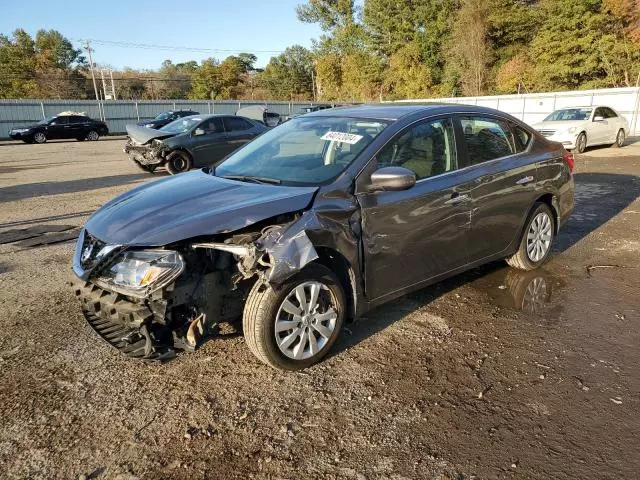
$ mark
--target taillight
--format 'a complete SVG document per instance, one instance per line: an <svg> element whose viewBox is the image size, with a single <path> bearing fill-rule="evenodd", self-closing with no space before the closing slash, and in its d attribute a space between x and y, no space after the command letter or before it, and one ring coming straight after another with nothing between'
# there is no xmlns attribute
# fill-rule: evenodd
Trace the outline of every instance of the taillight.
<svg viewBox="0 0 640 480"><path fill-rule="evenodd" d="M570 173L573 173L575 161L573 153L568 151L564 151L563 155L563 159L565 163L566 163L569 169Z"/></svg>

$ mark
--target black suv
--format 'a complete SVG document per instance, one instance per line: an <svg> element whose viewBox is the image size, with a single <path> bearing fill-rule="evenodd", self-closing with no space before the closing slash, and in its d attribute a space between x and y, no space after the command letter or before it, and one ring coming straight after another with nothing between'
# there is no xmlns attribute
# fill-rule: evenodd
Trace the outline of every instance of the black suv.
<svg viewBox="0 0 640 480"><path fill-rule="evenodd" d="M9 133L10 138L16 140L21 140L27 143L44 143L48 140L55 139L70 139L74 138L80 141L88 140L95 141L100 137L108 134L108 127L104 122L92 119L85 115L78 115L76 114L70 115L61 114L51 118L44 119L37 123L24 128L12 129Z"/></svg>
<svg viewBox="0 0 640 480"><path fill-rule="evenodd" d="M137 123L138 126L142 126L155 129L158 129L164 126L177 119L188 116L194 115L198 115L199 112L188 110L178 110L174 111L166 111L159 114L154 118L149 120L144 120Z"/></svg>

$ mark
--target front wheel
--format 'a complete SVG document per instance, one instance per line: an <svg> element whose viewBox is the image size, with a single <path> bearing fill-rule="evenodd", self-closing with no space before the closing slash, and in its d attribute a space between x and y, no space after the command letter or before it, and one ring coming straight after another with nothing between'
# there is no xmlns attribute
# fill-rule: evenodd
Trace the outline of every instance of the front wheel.
<svg viewBox="0 0 640 480"><path fill-rule="evenodd" d="M46 142L47 140L46 135L42 132L36 132L33 136L33 140L35 143L42 144Z"/></svg>
<svg viewBox="0 0 640 480"><path fill-rule="evenodd" d="M617 134L615 144L614 142L613 147L619 148L623 147L625 142L626 136L624 129L620 129Z"/></svg>
<svg viewBox="0 0 640 480"><path fill-rule="evenodd" d="M328 353L338 337L343 324L346 308L345 294L338 278L330 269L318 264L311 264L280 286L265 285L260 282L256 283L250 292L244 308L243 327L246 343L253 354L264 363L278 369L293 370L301 370L318 362Z"/></svg>
<svg viewBox="0 0 640 480"><path fill-rule="evenodd" d="M192 165L192 161L190 157L187 153L179 151L175 151L168 155L166 161L166 167L168 172L172 175L180 173L185 172L191 169Z"/></svg>
<svg viewBox="0 0 640 480"><path fill-rule="evenodd" d="M536 269L546 262L550 254L555 231L555 222L553 213L547 204L543 203L536 203L527 221L518 250L515 254L506 260L510 266L518 269L527 271Z"/></svg>
<svg viewBox="0 0 640 480"><path fill-rule="evenodd" d="M586 135L583 131L577 138L576 142L576 146L575 148L576 152L581 154L582 153L586 150L587 144L587 139Z"/></svg>

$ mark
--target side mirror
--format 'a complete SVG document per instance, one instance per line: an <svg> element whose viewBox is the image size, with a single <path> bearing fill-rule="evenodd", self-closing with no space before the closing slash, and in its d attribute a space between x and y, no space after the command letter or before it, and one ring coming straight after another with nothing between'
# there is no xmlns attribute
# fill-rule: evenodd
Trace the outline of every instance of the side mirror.
<svg viewBox="0 0 640 480"><path fill-rule="evenodd" d="M416 181L415 173L412 171L403 167L384 167L375 171L371 176L370 191L398 191L407 190L411 188L415 185Z"/></svg>
<svg viewBox="0 0 640 480"><path fill-rule="evenodd" d="M204 135L205 133L204 129L200 128L196 128L193 133L194 136Z"/></svg>
<svg viewBox="0 0 640 480"><path fill-rule="evenodd" d="M600 116L595 116L597 117L594 117L593 121L596 122L603 122L605 120L604 117Z"/></svg>

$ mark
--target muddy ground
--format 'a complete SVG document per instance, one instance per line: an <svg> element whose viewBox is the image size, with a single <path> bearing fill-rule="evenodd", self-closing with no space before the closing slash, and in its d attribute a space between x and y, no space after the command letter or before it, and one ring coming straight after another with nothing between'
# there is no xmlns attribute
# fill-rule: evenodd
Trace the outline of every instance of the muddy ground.
<svg viewBox="0 0 640 480"><path fill-rule="evenodd" d="M326 361L302 373L281 373L259 363L246 349L241 335L228 328L224 337L206 344L201 350L160 366L131 361L109 347L87 326L65 281L69 274L73 242L44 246L39 243L56 240L53 230L65 229L68 239L94 209L117 194L155 177L138 171L122 154L123 139L105 139L96 143L56 142L44 145L0 144L0 238L9 243L0 244L0 478L69 479L243 478L438 479L507 478L578 479L635 478L640 470L640 299L640 142L620 149L593 148L576 160L577 207L556 246L552 260L541 271L523 274L495 263L400 299L347 326L335 352ZM33 238L11 242L7 230L32 229Z"/></svg>

